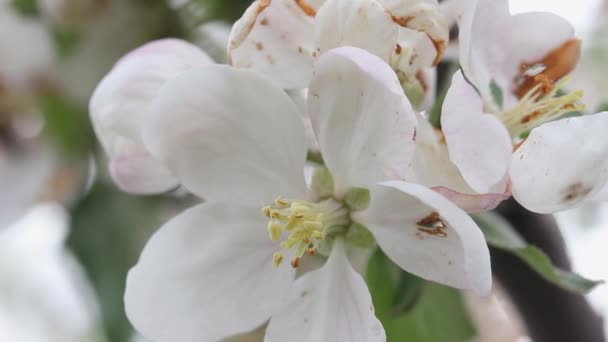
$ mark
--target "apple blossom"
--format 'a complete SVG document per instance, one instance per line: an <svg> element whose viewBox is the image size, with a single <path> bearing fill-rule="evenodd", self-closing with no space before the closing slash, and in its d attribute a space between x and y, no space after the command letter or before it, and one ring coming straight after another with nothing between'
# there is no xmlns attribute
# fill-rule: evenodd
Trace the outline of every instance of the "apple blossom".
<svg viewBox="0 0 608 342"><path fill-rule="evenodd" d="M553 14L540 12L509 15L508 1L470 0L460 22L460 58L462 71L455 74L443 105L441 122L451 162L455 165L468 185L479 194L507 191L510 183L514 197L524 206L531 210L546 213L565 209L581 203L583 199L590 198L604 183L600 176L592 185L584 174L600 175L603 165L603 152L593 150L602 142L594 142L599 136L590 136L580 126L588 127L588 122L601 121L601 117L586 117L575 120L560 120L560 124L546 124L566 113L583 109L578 101L582 96L582 90L563 94L559 93L567 79L567 75L576 65L580 51L580 41L574 37L574 30L567 21ZM579 171L577 180L566 172L553 175L567 159L578 160L573 168ZM570 137L575 132L578 136L571 142L550 138L557 134ZM566 151L577 153L576 145L585 155L566 155ZM545 155L540 156L537 148L533 144L542 145ZM540 21L548 27L542 30L534 29ZM522 134L531 131L530 138L522 140ZM592 149L580 148L586 144L594 145ZM556 129L555 133L548 133L548 129Z"/></svg>
<svg viewBox="0 0 608 342"><path fill-rule="evenodd" d="M179 185L176 179L164 165L152 157L141 141L141 125L146 119L150 102L158 93L160 88L170 80L189 70L214 63L200 48L186 42L175 39L165 39L149 43L133 51L118 61L112 70L98 85L90 101L90 116L97 136L110 158L110 174L117 185L124 191L135 193L152 193L166 191Z"/></svg>
<svg viewBox="0 0 608 342"><path fill-rule="evenodd" d="M430 89L430 80L425 70L438 62L442 56L448 36L448 30L436 0L334 0L320 1L288 0L258 0L253 3L242 17L233 27L229 47L229 60L234 67L252 69L270 76L286 88L301 88L307 85L312 75L313 62L319 54L339 46L352 46L365 49L389 63L397 73L409 97L419 104Z"/></svg>
<svg viewBox="0 0 608 342"><path fill-rule="evenodd" d="M384 330L375 316L372 301L363 278L352 267L347 252L352 245L379 246L398 266L423 278L478 293L486 293L491 285L489 254L483 235L469 216L444 197L426 187L400 180L407 175L414 153L415 115L392 68L374 55L355 47L341 47L322 54L314 64L314 75L309 87L308 108L325 164L316 169L310 185L304 178L307 149L305 130L295 104L276 83L254 72L213 64L177 77L160 90L151 105L153 109L143 131L143 141L150 152L167 166L185 188L207 200L170 220L148 242L137 265L129 272L125 300L128 317L140 332L154 341L215 341L252 330L268 321L265 341L386 341ZM296 268L307 259L321 259L328 258L321 267L296 277Z"/></svg>

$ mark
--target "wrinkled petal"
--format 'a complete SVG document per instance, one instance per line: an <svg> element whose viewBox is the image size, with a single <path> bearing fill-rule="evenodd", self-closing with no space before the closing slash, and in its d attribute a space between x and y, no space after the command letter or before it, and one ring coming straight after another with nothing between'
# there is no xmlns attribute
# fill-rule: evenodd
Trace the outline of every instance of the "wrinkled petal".
<svg viewBox="0 0 608 342"><path fill-rule="evenodd" d="M467 214L441 195L420 185L397 181L391 181L378 184L371 191L371 205L366 211L355 213L353 218L358 222L365 225L375 237L379 245L389 258L403 269L425 279L462 289L471 290L479 294L487 294L491 287L491 275L489 251L482 232Z"/></svg>
<svg viewBox="0 0 608 342"><path fill-rule="evenodd" d="M358 47L374 54L388 63L398 37L398 26L394 24L390 16L376 0L327 0L316 16L315 36L319 50L322 53L337 47L346 46Z"/></svg>
<svg viewBox="0 0 608 342"><path fill-rule="evenodd" d="M144 141L151 152L168 166L179 179L184 187L201 197L214 201L263 204L272 201L279 196L291 198L304 198L306 194L303 172L307 149L307 145L302 122L295 105L286 93L270 80L251 71L235 69L227 66L214 65L191 72L178 78L166 86L152 105L152 114L144 132Z"/></svg>
<svg viewBox="0 0 608 342"><path fill-rule="evenodd" d="M534 129L526 140L513 155L510 170L514 196L517 201L529 210L541 213L551 213L575 207L599 193L608 181L608 141L605 137L605 129L608 125L608 111L597 114L560 120L548 123Z"/></svg>
<svg viewBox="0 0 608 342"><path fill-rule="evenodd" d="M435 47L430 39L425 33L406 28L399 28L398 33L398 41L396 46L391 53L390 63L393 68L408 75L415 75L424 68L428 68L432 66L437 54Z"/></svg>
<svg viewBox="0 0 608 342"><path fill-rule="evenodd" d="M511 57L519 63L528 62L538 62L550 52L574 37L574 27L565 19L552 13L544 12L529 12L515 15L511 17L511 30L513 39L513 43L517 48L511 51ZM539 29L539 24L542 24L542 29Z"/></svg>
<svg viewBox="0 0 608 342"><path fill-rule="evenodd" d="M512 47L511 24L511 18L508 5L508 0L467 0L465 10L459 25L460 63L464 74L480 92L486 106L491 106L492 111L499 109L492 99L490 87L492 79L506 92L510 89L509 85L517 73L518 62L510 59L508 51L517 47Z"/></svg>
<svg viewBox="0 0 608 342"><path fill-rule="evenodd" d="M286 341L295 342L321 341L344 342L386 342L386 336L382 325L375 316L372 300L364 280L352 267L348 261L342 241L336 240L330 257L325 265L321 269L305 274L296 281L289 293L284 310L273 315L266 332L265 342L282 342Z"/></svg>
<svg viewBox="0 0 608 342"><path fill-rule="evenodd" d="M258 0L253 2L241 18L234 24L229 41L229 58L230 64L238 68L247 68L264 74L275 80L284 88L301 88L306 87L312 76L312 66L315 53L314 44L314 19L315 7L305 1L285 0Z"/></svg>
<svg viewBox="0 0 608 342"><path fill-rule="evenodd" d="M179 183L162 163L156 161L149 154L141 142L141 130L150 113L150 103L158 94L159 90L164 84L185 72L195 68L213 64L212 60L197 47L187 42L175 39L165 39L146 44L123 57L97 87L91 99L89 108L92 123L98 138L111 159L118 158L120 166L110 174L119 177L114 179L121 189L129 192L140 193L162 192L174 187ZM122 165L126 160L129 165Z"/></svg>
<svg viewBox="0 0 608 342"><path fill-rule="evenodd" d="M207 203L189 209L164 225L150 240L142 252L139 262L128 274L125 301L127 315L136 328L146 337L156 342L190 341L216 341L235 334L250 331L262 324L279 308L294 279L294 270L288 265L277 268L273 267L273 253L277 247L268 238L265 219L258 209L212 203Z"/></svg>
<svg viewBox="0 0 608 342"><path fill-rule="evenodd" d="M464 78L461 72L457 72L453 77L451 85L443 103L441 120L443 132L447 143L450 159L457 167L468 184L478 193L488 193L493 186L505 181L512 151L512 144L508 131L495 115L484 114L480 97L474 89Z"/></svg>
<svg viewBox="0 0 608 342"><path fill-rule="evenodd" d="M434 0L377 0L391 16L394 22L400 26L422 32L429 37L435 47L434 59L430 61L433 64L437 64L443 54L449 38L449 27L445 18L441 12L439 6L438 1Z"/></svg>
<svg viewBox="0 0 608 342"><path fill-rule="evenodd" d="M400 179L407 175L413 157L416 119L413 109L405 96L396 76L389 66L377 57L361 49L350 47L344 47L329 51L320 57L315 68L315 75L309 89L309 110L325 163L332 173L337 194L340 196L351 187L361 187L366 188L378 181L386 179Z"/></svg>

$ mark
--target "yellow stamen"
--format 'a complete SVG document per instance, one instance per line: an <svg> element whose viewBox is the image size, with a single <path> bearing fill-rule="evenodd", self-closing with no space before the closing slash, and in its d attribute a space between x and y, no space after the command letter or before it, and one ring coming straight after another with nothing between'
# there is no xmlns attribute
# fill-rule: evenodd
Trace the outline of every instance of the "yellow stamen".
<svg viewBox="0 0 608 342"><path fill-rule="evenodd" d="M579 111L584 109L584 105L577 102L583 97L583 92L579 90L560 96L557 95L558 92L568 80L568 77L564 77L558 82L547 92L542 82L538 84L525 94L513 108L506 112L502 113L501 118L513 138L517 138L523 133L528 131L544 123L560 117L563 114L574 111Z"/></svg>
<svg viewBox="0 0 608 342"><path fill-rule="evenodd" d="M263 207L262 211L270 220L268 224L269 237L273 241L280 241L284 233L288 233L288 237L279 244L282 249L296 249L294 258L291 263L296 268L300 263L301 258L306 254L314 255L318 245L325 238L328 228L346 226L350 223L348 216L348 210L343 204L332 199L327 199L321 202L316 203L300 200L290 200L279 197L275 200L273 205ZM277 252L274 257L275 266L279 264L283 257L281 253Z"/></svg>

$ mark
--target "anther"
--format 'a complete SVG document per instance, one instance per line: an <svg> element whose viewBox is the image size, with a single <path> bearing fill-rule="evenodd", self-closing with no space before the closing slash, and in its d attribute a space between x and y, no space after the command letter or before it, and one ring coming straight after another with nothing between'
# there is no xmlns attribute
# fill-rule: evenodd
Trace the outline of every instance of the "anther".
<svg viewBox="0 0 608 342"><path fill-rule="evenodd" d="M279 252L275 252L273 255L273 259L274 267L277 267L282 263L283 259L283 255Z"/></svg>
<svg viewBox="0 0 608 342"><path fill-rule="evenodd" d="M294 269L295 268L299 267L301 259L302 258L297 257L295 258L291 261L291 265Z"/></svg>

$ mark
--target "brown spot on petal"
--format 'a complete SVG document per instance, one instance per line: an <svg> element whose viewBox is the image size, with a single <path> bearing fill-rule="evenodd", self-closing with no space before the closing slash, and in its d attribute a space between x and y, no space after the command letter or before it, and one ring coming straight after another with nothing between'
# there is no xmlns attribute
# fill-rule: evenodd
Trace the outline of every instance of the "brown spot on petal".
<svg viewBox="0 0 608 342"><path fill-rule="evenodd" d="M422 237L418 234L421 232L434 236L444 238L448 236L447 231L447 224L445 223L437 212L433 212L418 222L417 223L417 228L419 232L417 232L417 236Z"/></svg>
<svg viewBox="0 0 608 342"><path fill-rule="evenodd" d="M438 65L444 53L446 45L446 42L443 40L434 40L431 36L427 34L431 40L436 50L436 54L435 58L433 62L433 65Z"/></svg>
<svg viewBox="0 0 608 342"><path fill-rule="evenodd" d="M592 190L592 188L584 186L581 182L570 185L566 190L562 198L562 202L570 202L585 196L589 194Z"/></svg>
<svg viewBox="0 0 608 342"><path fill-rule="evenodd" d="M257 42L255 45L257 50L261 51L262 50L264 49L264 46L262 42Z"/></svg>
<svg viewBox="0 0 608 342"><path fill-rule="evenodd" d="M415 78L417 79L419 83L422 88L424 94L425 93L426 94L429 89L429 85L428 85L427 81L424 76L424 72L422 70L418 70L416 74L415 73Z"/></svg>
<svg viewBox="0 0 608 342"><path fill-rule="evenodd" d="M269 22L268 18L264 18L260 21L260 25L265 26L266 26L270 23Z"/></svg>
<svg viewBox="0 0 608 342"><path fill-rule="evenodd" d="M581 48L581 39L574 38L567 41L557 48L551 51L540 60L524 62L520 66L521 73L514 80L517 86L514 92L520 99L534 87L540 84L540 92L545 93L551 91L554 83L571 72L577 64L580 56ZM544 67L544 69L538 73L532 75L528 74L530 70L539 66Z"/></svg>
<svg viewBox="0 0 608 342"><path fill-rule="evenodd" d="M309 4L306 0L294 0L295 2L305 14L311 17L315 17L316 15L316 11L313 6Z"/></svg>
<svg viewBox="0 0 608 342"><path fill-rule="evenodd" d="M400 53L401 55L402 49L402 48L400 44L396 44L395 49L395 54L399 55Z"/></svg>
<svg viewBox="0 0 608 342"><path fill-rule="evenodd" d="M398 16L391 15L392 20L399 25L403 27L407 27L408 22L415 18L415 16L398 17Z"/></svg>

